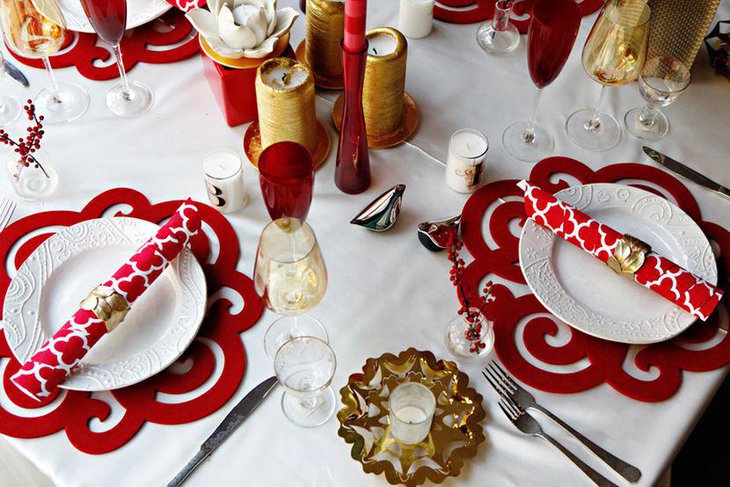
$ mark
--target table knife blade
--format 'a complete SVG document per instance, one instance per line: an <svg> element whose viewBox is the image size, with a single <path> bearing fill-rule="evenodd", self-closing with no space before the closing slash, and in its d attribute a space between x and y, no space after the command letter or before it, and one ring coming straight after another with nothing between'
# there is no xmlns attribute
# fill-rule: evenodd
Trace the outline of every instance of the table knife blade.
<svg viewBox="0 0 730 487"><path fill-rule="evenodd" d="M730 190L722 185L691 168L657 151L646 146L643 146L642 149L651 159L675 173L706 188L730 199Z"/></svg>
<svg viewBox="0 0 730 487"><path fill-rule="evenodd" d="M216 429L201 446L199 450L196 454L176 476L176 477L167 484L167 487L179 487L199 465L239 427L263 401L275 387L278 382L276 377L270 377L258 385L247 394L228 414Z"/></svg>
<svg viewBox="0 0 730 487"><path fill-rule="evenodd" d="M19 84L27 89L30 85L30 84L27 78L15 65L8 61L4 59L5 70L10 77Z"/></svg>

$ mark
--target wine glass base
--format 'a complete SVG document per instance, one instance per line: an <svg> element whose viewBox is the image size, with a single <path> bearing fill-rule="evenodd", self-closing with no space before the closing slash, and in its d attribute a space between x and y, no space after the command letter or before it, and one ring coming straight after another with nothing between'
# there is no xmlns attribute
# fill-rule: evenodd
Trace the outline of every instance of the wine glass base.
<svg viewBox="0 0 730 487"><path fill-rule="evenodd" d="M13 123L18 120L21 114L21 102L15 97L7 95L0 95L0 127L5 127Z"/></svg>
<svg viewBox="0 0 730 487"><path fill-rule="evenodd" d="M310 408L306 403L310 399L297 396L287 392L282 393L281 406L285 416L290 422L298 426L306 428L311 428L320 426L327 422L334 414L336 406L336 397L334 391L331 387L328 387L314 398L314 406Z"/></svg>
<svg viewBox="0 0 730 487"><path fill-rule="evenodd" d="M44 89L39 92L34 102L39 114L44 117L44 124L54 125L68 123L73 121L79 118L86 113L90 103L89 93L79 85L70 83L58 83L57 90L49 88Z"/></svg>
<svg viewBox="0 0 730 487"><path fill-rule="evenodd" d="M565 127L568 136L574 144L586 150L597 152L603 152L611 149L617 145L621 137L621 129L619 124L614 117L604 112L599 112L600 126L593 129L589 129L589 123L593 119L595 111L592 109L583 109L573 113L568 117Z"/></svg>
<svg viewBox="0 0 730 487"><path fill-rule="evenodd" d="M502 138L502 142L505 149L512 157L521 161L534 163L546 157L552 153L555 145L554 138L545 128L538 124L533 125L533 138L529 141L525 139L524 134L528 127L528 122L516 122L505 129Z"/></svg>
<svg viewBox="0 0 730 487"><path fill-rule="evenodd" d="M153 95L149 88L145 85L137 81L129 82L129 91L125 91L123 84L119 84L110 90L106 97L107 108L116 116L127 118L134 118L142 115L150 110L153 102Z"/></svg>
<svg viewBox="0 0 730 487"><path fill-rule="evenodd" d="M518 47L520 40L520 34L516 27L510 23L505 30L499 31L494 28L491 20L480 25L476 36L478 45L485 51L492 54L505 54L513 51Z"/></svg>
<svg viewBox="0 0 730 487"><path fill-rule="evenodd" d="M643 125L640 121L640 116L643 110L643 107L637 107L628 111L624 118L625 124L628 132L635 137L641 140L648 141L655 141L661 139L666 136L669 130L669 120L663 112L657 110L657 115L654 123L650 126Z"/></svg>
<svg viewBox="0 0 730 487"><path fill-rule="evenodd" d="M471 361L482 361L489 355L493 348L495 339L493 328L491 326L485 327L485 331L480 338L481 343L485 346L473 352L474 348L473 342L467 339L465 335L466 330L461 320L456 320L449 323L445 329L444 340L447 350L455 357L462 360Z"/></svg>
<svg viewBox="0 0 730 487"><path fill-rule="evenodd" d="M329 344L327 332L321 323L313 317L306 315L300 315L298 316L287 316L280 318L273 322L267 330L264 337L264 347L266 355L273 360L281 346L294 338L305 336L317 338Z"/></svg>

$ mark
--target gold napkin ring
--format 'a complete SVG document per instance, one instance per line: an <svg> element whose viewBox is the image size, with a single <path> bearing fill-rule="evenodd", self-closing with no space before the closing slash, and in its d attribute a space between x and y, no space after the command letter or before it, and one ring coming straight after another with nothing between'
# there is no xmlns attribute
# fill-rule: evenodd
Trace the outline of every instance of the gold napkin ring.
<svg viewBox="0 0 730 487"><path fill-rule="evenodd" d="M618 241L613 254L605 263L616 273L633 279L635 274L643 265L646 258L646 254L652 249L649 245L642 241L626 233L623 238Z"/></svg>
<svg viewBox="0 0 730 487"><path fill-rule="evenodd" d="M99 285L79 304L82 309L94 312L98 318L105 322L108 332L113 331L124 319L129 311L130 307L126 300L116 291L110 287Z"/></svg>

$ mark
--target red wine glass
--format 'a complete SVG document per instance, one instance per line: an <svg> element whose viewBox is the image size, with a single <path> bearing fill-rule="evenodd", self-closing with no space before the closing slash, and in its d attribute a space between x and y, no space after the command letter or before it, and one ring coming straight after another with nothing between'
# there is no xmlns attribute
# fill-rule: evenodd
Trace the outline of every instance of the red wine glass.
<svg viewBox="0 0 730 487"><path fill-rule="evenodd" d="M298 143L285 141L272 144L263 151L259 158L258 165L261 189L267 209L273 221L283 217L290 217L305 220L309 212L312 199L314 180L314 163L312 154L307 148Z"/></svg>
<svg viewBox="0 0 730 487"><path fill-rule="evenodd" d="M113 51L120 75L121 83L110 90L106 98L107 107L115 115L128 118L140 116L149 110L152 104L152 93L148 87L137 81L129 82L123 63L120 45L126 27L127 11L126 0L81 0L82 7L93 28L102 40L111 46Z"/></svg>
<svg viewBox="0 0 730 487"><path fill-rule="evenodd" d="M551 133L536 122L537 109L542 89L554 81L563 68L575 42L582 18L578 4L573 0L538 0L533 7L528 34L528 66L531 78L537 89L533 104L532 113L529 121L516 122L508 127L503 134L502 141L507 152L516 159L528 162L536 162L550 154L554 147L554 139Z"/></svg>

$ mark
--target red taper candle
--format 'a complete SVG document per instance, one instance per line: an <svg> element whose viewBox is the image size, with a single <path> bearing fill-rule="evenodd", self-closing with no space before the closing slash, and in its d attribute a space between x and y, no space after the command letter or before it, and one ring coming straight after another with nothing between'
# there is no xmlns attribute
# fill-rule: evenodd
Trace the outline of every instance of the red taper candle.
<svg viewBox="0 0 730 487"><path fill-rule="evenodd" d="M345 15L344 38L344 49L353 53L357 53L366 49L366 35L365 37L366 24L367 0L345 0Z"/></svg>

